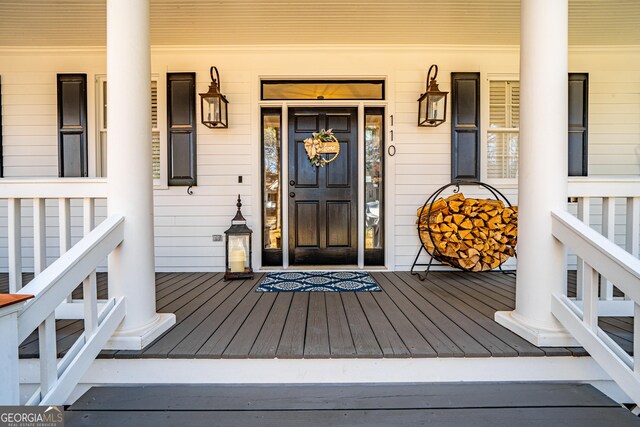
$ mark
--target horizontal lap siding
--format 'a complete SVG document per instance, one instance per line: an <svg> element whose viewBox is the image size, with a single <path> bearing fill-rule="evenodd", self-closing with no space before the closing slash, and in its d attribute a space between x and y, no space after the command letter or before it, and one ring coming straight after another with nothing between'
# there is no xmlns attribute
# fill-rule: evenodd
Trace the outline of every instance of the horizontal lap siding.
<svg viewBox="0 0 640 427"><path fill-rule="evenodd" d="M166 134L165 82L166 72L196 72L196 93L206 92L210 83L209 66L216 65L220 71L222 92L229 98L229 128L212 130L198 124L198 184L190 197L183 186L155 190L155 233L157 269L167 271L219 271L223 267L224 245L212 241L211 234L224 234L234 213L237 194L241 194L244 214L254 232L255 251L260 248L260 202L258 189L261 181L258 154L260 147L258 97L259 77L332 76L387 77L388 114L394 114L394 140L385 143L395 145L397 155L386 158L388 167L395 173L386 177L387 189L396 196L386 198L396 224L388 224L387 231L393 234L390 263L400 270L409 269L419 245L415 226L416 210L434 190L450 181L451 167L450 98L446 122L437 128L417 128L417 97L424 92L427 69L433 62L439 66L438 82L442 90L451 92L451 72L481 72L481 114L486 116L486 79L489 74L518 74L519 52L511 49L468 49L316 48L302 48L286 49L155 50L152 54L152 72L159 77L159 127L162 135ZM3 84L3 107L5 176L10 177L51 177L57 175L56 104L55 73L86 73L88 82L89 134L90 160L95 146L95 76L105 74L105 53L97 53L23 54L0 53L0 72ZM589 171L591 175L640 174L640 56L637 51L590 53L577 50L570 53L570 72L589 72ZM50 262L58 255L57 201L50 201L47 206L48 226L47 255ZM31 202L25 202L23 226L25 269L32 267ZM0 201L0 270L7 270L6 201ZM72 210L73 242L82 236L81 201L74 201ZM498 185L513 204L517 204L517 189ZM616 243L622 243L624 230L620 224L616 229ZM331 58L327 67L317 68L318 57ZM599 227L598 206L594 206L594 227ZM485 143L487 129L482 121L481 140ZM468 196L485 196L470 189L464 189ZM101 218L107 213L104 206L98 210ZM239 174L243 177L243 184L237 183ZM199 123L200 108L197 104L197 119Z"/></svg>

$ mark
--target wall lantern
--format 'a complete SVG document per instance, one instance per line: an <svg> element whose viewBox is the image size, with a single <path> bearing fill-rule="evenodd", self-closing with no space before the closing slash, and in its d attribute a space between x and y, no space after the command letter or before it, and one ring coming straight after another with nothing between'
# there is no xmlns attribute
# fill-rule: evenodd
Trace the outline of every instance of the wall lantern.
<svg viewBox="0 0 640 427"><path fill-rule="evenodd" d="M237 204L237 212L231 223L231 227L225 231L225 256L226 264L224 280L243 279L253 279L253 271L251 266L252 230L246 226L246 221L241 212L242 205L240 195L238 195Z"/></svg>
<svg viewBox="0 0 640 427"><path fill-rule="evenodd" d="M434 127L438 126L446 121L447 96L448 92L443 92L439 90L436 79L438 71L438 66L434 64L428 69L427 86L426 92L420 96L418 100L419 104L419 111L418 126L425 127ZM431 72L435 66L435 74L431 78Z"/></svg>
<svg viewBox="0 0 640 427"><path fill-rule="evenodd" d="M210 69L210 74L212 82L207 93L200 93L201 99L201 119L203 124L210 128L228 128L228 101L224 95L220 92L220 80L218 71L216 67L212 66ZM216 78L214 78L213 73L214 69L216 74Z"/></svg>

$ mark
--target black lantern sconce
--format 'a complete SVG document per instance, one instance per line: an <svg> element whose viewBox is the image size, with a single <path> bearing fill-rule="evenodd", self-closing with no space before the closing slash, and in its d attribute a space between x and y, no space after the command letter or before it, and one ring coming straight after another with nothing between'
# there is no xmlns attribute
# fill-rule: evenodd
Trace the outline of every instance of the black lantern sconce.
<svg viewBox="0 0 640 427"><path fill-rule="evenodd" d="M241 212L242 205L240 195L238 195L237 204L237 212L231 223L231 227L225 231L225 262L226 262L224 279L225 281L237 279L252 279L254 275L251 264L252 252L251 253L252 243L252 230L246 225L246 221Z"/></svg>
<svg viewBox="0 0 640 427"><path fill-rule="evenodd" d="M207 93L200 93L201 99L201 120L204 125L210 128L228 128L228 101L224 95L220 92L220 79L217 67L213 66L210 69L210 74L212 82ZM214 78L213 73L214 69L216 74L216 78Z"/></svg>
<svg viewBox="0 0 640 427"><path fill-rule="evenodd" d="M426 92L420 96L418 100L419 104L419 109L418 126L425 127L434 127L438 126L446 121L447 96L448 92L443 92L439 90L436 79L438 71L438 66L434 64L428 69L427 85ZM431 73L435 66L435 74L431 78Z"/></svg>

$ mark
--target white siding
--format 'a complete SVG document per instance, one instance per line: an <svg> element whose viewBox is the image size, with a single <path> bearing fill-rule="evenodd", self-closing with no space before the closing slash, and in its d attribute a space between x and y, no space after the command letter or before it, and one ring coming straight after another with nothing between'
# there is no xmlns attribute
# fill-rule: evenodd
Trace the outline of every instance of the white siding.
<svg viewBox="0 0 640 427"><path fill-rule="evenodd" d="M200 125L198 129L198 183L192 196L187 195L185 186L155 189L156 264L159 271L206 271L223 269L224 245L212 242L211 235L224 233L234 213L237 194L242 196L244 213L254 231L254 261L258 260L260 244L260 123L259 78L264 77L368 77L385 78L387 82L387 113L394 116L393 143L387 134L386 144L396 145L397 155L387 158L387 220L388 266L397 269L409 269L419 245L415 227L416 210L432 192L450 181L450 113L445 124L436 128L417 128L417 97L424 91L427 69L433 62L439 66L438 80L441 90L450 91L450 72L481 72L482 112L486 116L487 101L486 80L488 75L518 73L519 55L515 48L494 48L326 47L307 47L221 48L160 48L152 50L152 73L159 76L159 126L164 151L166 146L166 72L193 71L197 73L197 92L205 92L209 84L209 66L216 65L220 71L222 91L230 101L229 128L212 130ZM0 51L0 73L2 77L5 177L49 177L57 175L56 102L56 73L87 73L90 171L95 171L95 75L105 74L105 52L12 53ZM640 49L615 49L593 52L578 48L570 53L570 72L588 72L590 81L589 134L589 167L591 175L640 175ZM6 206L0 203L0 269L6 269ZM51 206L51 216L49 258L57 255L57 237L56 207ZM29 223L25 219L24 266L32 266ZM516 205L517 193L515 186L498 186ZM80 218L74 221L74 238L81 235ZM482 141L486 141L486 128L482 128ZM243 176L243 184L238 184L238 175Z"/></svg>

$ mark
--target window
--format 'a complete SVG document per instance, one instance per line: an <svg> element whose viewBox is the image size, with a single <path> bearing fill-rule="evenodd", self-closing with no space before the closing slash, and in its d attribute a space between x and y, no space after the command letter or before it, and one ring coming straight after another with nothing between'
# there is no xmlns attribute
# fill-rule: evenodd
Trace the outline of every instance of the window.
<svg viewBox="0 0 640 427"><path fill-rule="evenodd" d="M196 175L197 158L195 96L195 73L167 73L167 96L168 158L168 185L173 186L192 186L197 184Z"/></svg>
<svg viewBox="0 0 640 427"><path fill-rule="evenodd" d="M281 109L262 109L262 168L263 226L263 239L262 266L282 266L282 228L281 177Z"/></svg>
<svg viewBox="0 0 640 427"><path fill-rule="evenodd" d="M489 129L487 135L487 178L517 178L519 149L520 85L518 81L490 81L489 118ZM570 73L568 79L568 176L588 176L588 73Z"/></svg>
<svg viewBox="0 0 640 427"><path fill-rule="evenodd" d="M97 120L98 136L97 134L96 161L96 177L107 177L107 82L105 76L99 76L97 79L97 92L98 106L97 111L98 115ZM164 180L162 175L161 158L161 150L160 133L158 125L158 79L154 76L151 82L151 116L152 134L151 138L152 150L152 166L154 185L162 185Z"/></svg>
<svg viewBox="0 0 640 427"><path fill-rule="evenodd" d="M1 109L2 103L2 92L1 75L0 78L0 178L4 177L3 160L3 154L2 135L2 107Z"/></svg>
<svg viewBox="0 0 640 427"><path fill-rule="evenodd" d="M286 81L270 80L263 80L261 83L261 100L384 100L384 80L290 80Z"/></svg>
<svg viewBox="0 0 640 427"><path fill-rule="evenodd" d="M518 159L519 151L518 147L519 135L519 117L520 85L518 81L490 81L489 88L489 128L487 134L487 178L493 179L498 178L516 178L518 170Z"/></svg>
<svg viewBox="0 0 640 427"><path fill-rule="evenodd" d="M59 177L88 177L87 163L87 103L86 74L57 74L58 143Z"/></svg>
<svg viewBox="0 0 640 427"><path fill-rule="evenodd" d="M384 108L365 108L365 115L365 234L365 265L384 265L383 227L384 223L384 133Z"/></svg>

